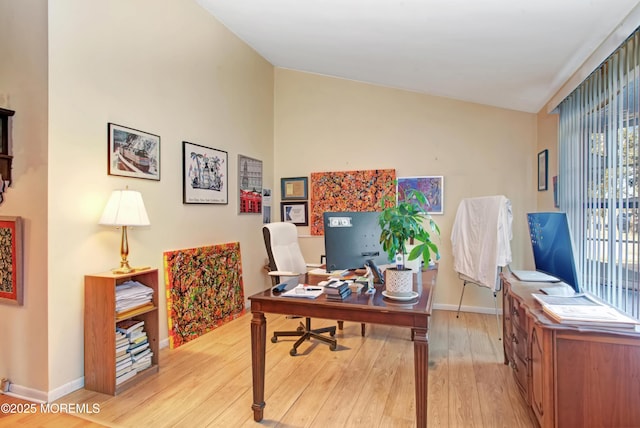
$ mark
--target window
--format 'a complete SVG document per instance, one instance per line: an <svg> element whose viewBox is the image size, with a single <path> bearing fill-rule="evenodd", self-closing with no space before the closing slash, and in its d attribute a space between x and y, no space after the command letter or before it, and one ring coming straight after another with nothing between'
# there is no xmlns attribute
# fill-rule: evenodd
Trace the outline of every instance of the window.
<svg viewBox="0 0 640 428"><path fill-rule="evenodd" d="M581 286L634 317L640 317L639 208L639 141L638 132L640 109L640 37L637 31L568 97L560 105L559 154L560 162L558 186L560 208L567 213L573 234Z"/></svg>

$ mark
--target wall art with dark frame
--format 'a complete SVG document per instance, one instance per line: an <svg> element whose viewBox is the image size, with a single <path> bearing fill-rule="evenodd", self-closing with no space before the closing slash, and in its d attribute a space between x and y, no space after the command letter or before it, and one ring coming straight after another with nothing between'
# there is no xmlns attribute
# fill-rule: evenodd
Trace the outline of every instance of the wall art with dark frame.
<svg viewBox="0 0 640 428"><path fill-rule="evenodd" d="M261 214L263 209L263 199L262 195L263 175L262 161L242 155L238 155L238 209L240 214Z"/></svg>
<svg viewBox="0 0 640 428"><path fill-rule="evenodd" d="M183 142L183 204L228 204L228 152L184 141Z"/></svg>
<svg viewBox="0 0 640 428"><path fill-rule="evenodd" d="M296 202L292 201L290 202L281 202L281 221L286 222L293 223L297 226L308 226L308 202Z"/></svg>
<svg viewBox="0 0 640 428"><path fill-rule="evenodd" d="M135 129L126 127L112 123L108 123L108 174L112 175L148 179L160 181L160 136Z"/></svg>
<svg viewBox="0 0 640 428"><path fill-rule="evenodd" d="M13 216L0 216L0 262L2 265L0 272L0 302L16 305L23 305L23 260L22 237L22 218Z"/></svg>
<svg viewBox="0 0 640 428"><path fill-rule="evenodd" d="M547 184L548 176L548 150L546 149L538 153L538 191L546 191L548 188L548 182Z"/></svg>
<svg viewBox="0 0 640 428"><path fill-rule="evenodd" d="M308 200L308 177L290 177L288 178L281 178L281 200Z"/></svg>

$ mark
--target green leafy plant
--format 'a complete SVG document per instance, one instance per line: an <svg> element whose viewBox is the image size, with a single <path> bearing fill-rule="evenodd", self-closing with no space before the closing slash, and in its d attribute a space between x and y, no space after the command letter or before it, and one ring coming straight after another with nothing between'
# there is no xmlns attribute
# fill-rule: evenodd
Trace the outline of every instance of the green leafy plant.
<svg viewBox="0 0 640 428"><path fill-rule="evenodd" d="M438 247L431 237L440 237L440 230L438 226L428 213L423 213L419 207L427 205L426 196L418 190L412 189L406 193L406 198L396 204L388 204L392 197L386 196L380 201L382 210L377 221L382 229L380 241L391 262L398 253L402 255L402 268L404 263L407 252L407 244L412 245L418 242L408 255L408 260L413 260L422 255L424 261L429 264L432 254L439 258ZM422 222L426 221L429 224L426 228Z"/></svg>

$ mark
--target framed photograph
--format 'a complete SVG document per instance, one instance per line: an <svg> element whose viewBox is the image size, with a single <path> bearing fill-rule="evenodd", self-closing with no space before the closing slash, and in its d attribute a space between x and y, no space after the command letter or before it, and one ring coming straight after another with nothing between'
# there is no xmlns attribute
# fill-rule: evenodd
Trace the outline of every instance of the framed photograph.
<svg viewBox="0 0 640 428"><path fill-rule="evenodd" d="M281 221L293 223L297 226L308 226L308 202L281 202Z"/></svg>
<svg viewBox="0 0 640 428"><path fill-rule="evenodd" d="M547 169L548 165L548 151L549 150L545 149L538 154L538 191L545 191L548 189L548 185L547 181L548 175Z"/></svg>
<svg viewBox="0 0 640 428"><path fill-rule="evenodd" d="M112 123L108 123L108 174L113 175L147 179L160 181L160 136L141 131Z"/></svg>
<svg viewBox="0 0 640 428"><path fill-rule="evenodd" d="M281 200L308 200L308 177L293 177L291 178L281 178Z"/></svg>
<svg viewBox="0 0 640 428"><path fill-rule="evenodd" d="M183 204L228 204L228 152L199 145L189 142L183 141Z"/></svg>
<svg viewBox="0 0 640 428"><path fill-rule="evenodd" d="M427 204L420 206L422 212L432 214L443 214L443 208L444 204L443 197L443 176L417 176L413 177L400 177L397 179L396 200L404 200L406 194L412 189L420 191L426 196Z"/></svg>
<svg viewBox="0 0 640 428"><path fill-rule="evenodd" d="M240 214L250 213L255 214L261 214L263 207L262 188L263 174L262 161L238 154L238 185L239 201L238 206Z"/></svg>
<svg viewBox="0 0 640 428"><path fill-rule="evenodd" d="M0 216L0 262L3 268L0 271L0 302L16 305L23 305L23 300L22 265L23 261L22 256L22 221L21 217Z"/></svg>

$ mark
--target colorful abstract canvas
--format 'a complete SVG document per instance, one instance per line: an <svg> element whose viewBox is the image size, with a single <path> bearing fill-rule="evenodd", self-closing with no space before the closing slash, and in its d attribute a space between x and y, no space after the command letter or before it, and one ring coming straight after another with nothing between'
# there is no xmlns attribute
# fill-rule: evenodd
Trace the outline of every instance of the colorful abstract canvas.
<svg viewBox="0 0 640 428"><path fill-rule="evenodd" d="M421 192L426 196L427 204L424 206L420 206L421 211L430 214L443 214L444 198L444 183L443 176L422 176L418 177L399 177L397 181L397 196L398 200L404 200L406 193L412 190L417 190ZM416 200L415 204L418 204Z"/></svg>
<svg viewBox="0 0 640 428"><path fill-rule="evenodd" d="M241 261L239 242L195 248L167 252L163 253L168 315L168 324L170 348L175 348L200 336L242 315L245 311Z"/></svg>
<svg viewBox="0 0 640 428"><path fill-rule="evenodd" d="M396 174L394 168L384 170L371 170L311 173L311 214L310 221L311 235L324 235L323 218L323 212L355 211L359 212L368 211L380 211L380 202L385 195L389 196L389 205L395 204L395 182Z"/></svg>

